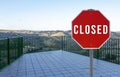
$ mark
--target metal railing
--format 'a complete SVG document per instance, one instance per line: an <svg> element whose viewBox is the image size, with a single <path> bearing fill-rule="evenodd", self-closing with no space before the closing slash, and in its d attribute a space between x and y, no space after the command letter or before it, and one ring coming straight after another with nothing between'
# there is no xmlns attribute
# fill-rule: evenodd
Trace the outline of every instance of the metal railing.
<svg viewBox="0 0 120 77"><path fill-rule="evenodd" d="M23 38L21 37L16 37L12 38L4 38L6 39L2 38L4 39L0 39L0 69L1 69L7 65L8 65L19 57L23 54Z"/></svg>
<svg viewBox="0 0 120 77"><path fill-rule="evenodd" d="M94 57L98 59L100 59L111 62L115 63L120 64L120 39L114 38L115 39L112 38L108 40L100 49L95 51L94 53Z"/></svg>
<svg viewBox="0 0 120 77"><path fill-rule="evenodd" d="M95 49L94 52L94 58L95 58L107 61L115 63L120 64L120 39L118 38L111 38L99 49ZM80 54L82 55L89 56L89 50L85 49L82 49L71 37L65 36L63 37L62 38L62 48L60 49L67 51Z"/></svg>
<svg viewBox="0 0 120 77"><path fill-rule="evenodd" d="M44 51L57 50L61 49L67 51L80 54L82 55L89 56L89 50L85 49L83 49L73 40L71 36L56 37L52 37L38 36L26 36L28 37L24 37L24 50L25 54L27 52ZM94 58L95 58L111 62L115 63L120 64L120 39L118 38L111 38L99 49L95 49L94 52Z"/></svg>

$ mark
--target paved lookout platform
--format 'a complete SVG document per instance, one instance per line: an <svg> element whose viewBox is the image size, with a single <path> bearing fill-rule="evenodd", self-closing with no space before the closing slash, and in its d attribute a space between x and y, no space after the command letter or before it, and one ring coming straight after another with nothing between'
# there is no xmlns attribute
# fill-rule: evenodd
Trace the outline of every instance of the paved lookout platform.
<svg viewBox="0 0 120 77"><path fill-rule="evenodd" d="M0 77L90 77L89 72L89 57L84 56L73 53L68 52L60 50L56 51L52 51L44 52L33 53L25 54L18 59L14 62L0 71ZM100 60L94 59L94 77L120 77L120 65L104 61Z"/></svg>

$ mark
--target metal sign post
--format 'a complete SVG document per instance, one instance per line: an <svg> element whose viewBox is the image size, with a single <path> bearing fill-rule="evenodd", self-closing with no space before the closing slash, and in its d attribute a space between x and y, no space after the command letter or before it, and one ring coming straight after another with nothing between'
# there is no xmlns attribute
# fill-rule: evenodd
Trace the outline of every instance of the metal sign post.
<svg viewBox="0 0 120 77"><path fill-rule="evenodd" d="M93 65L93 49L91 49L89 50L90 60L90 77L93 77L93 70L94 72Z"/></svg>

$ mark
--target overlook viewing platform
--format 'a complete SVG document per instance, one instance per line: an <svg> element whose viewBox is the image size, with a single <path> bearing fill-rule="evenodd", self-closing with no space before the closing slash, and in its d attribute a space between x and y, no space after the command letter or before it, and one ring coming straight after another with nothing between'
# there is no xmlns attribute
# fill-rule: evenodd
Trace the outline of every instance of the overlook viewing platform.
<svg viewBox="0 0 120 77"><path fill-rule="evenodd" d="M90 77L90 67L89 50L85 49L83 49L73 40L72 40L70 36L56 37L52 37L34 36L23 36L25 37L20 37L6 38L0 39L0 77ZM120 77L120 39L111 38L108 42L107 42L99 49L95 49L94 52L94 77Z"/></svg>
<svg viewBox="0 0 120 77"><path fill-rule="evenodd" d="M25 54L12 63L8 66L4 68L4 69L0 71L0 77L89 77L89 57L84 56L73 53L72 53L65 51L59 50L55 50L57 51L40 52L35 53L31 53ZM104 61L96 59L94 59L94 77L120 77L120 65Z"/></svg>

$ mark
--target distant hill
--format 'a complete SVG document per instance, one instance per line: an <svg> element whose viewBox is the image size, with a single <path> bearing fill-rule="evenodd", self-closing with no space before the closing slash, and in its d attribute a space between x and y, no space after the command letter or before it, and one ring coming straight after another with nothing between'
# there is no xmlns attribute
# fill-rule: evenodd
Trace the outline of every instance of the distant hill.
<svg viewBox="0 0 120 77"><path fill-rule="evenodd" d="M58 30L54 31L38 31L24 30L0 30L0 37L4 37L17 36L28 36L26 35L31 36L31 35L34 36L44 36L48 37L59 36L71 36L71 30L65 31ZM111 32L111 38L120 38L120 32Z"/></svg>
<svg viewBox="0 0 120 77"><path fill-rule="evenodd" d="M50 35L53 36L66 36L64 32L57 32L53 34Z"/></svg>
<svg viewBox="0 0 120 77"><path fill-rule="evenodd" d="M64 38L59 37L62 36L71 36L71 30L65 31L55 30L57 31L38 31L22 30L0 30L0 39L10 37L23 36L24 44L23 42L24 49L23 47L24 52L30 52L34 50L39 50L43 51L52 50L56 50L61 49L62 46L66 46L64 48L68 47L66 41L69 40L69 49L75 51L81 50L80 49L80 47L70 38L72 37L67 37L63 39ZM120 32L111 32L111 38L120 38ZM112 40L112 43L108 45L115 46L113 47L117 46L118 42L117 44L116 41Z"/></svg>
<svg viewBox="0 0 120 77"><path fill-rule="evenodd" d="M23 30L0 30L0 37L4 37L17 36L28 36L26 35L30 36L28 35L37 36L44 36L48 37L59 36L71 36L71 31L58 31L60 30L52 31L37 31Z"/></svg>

